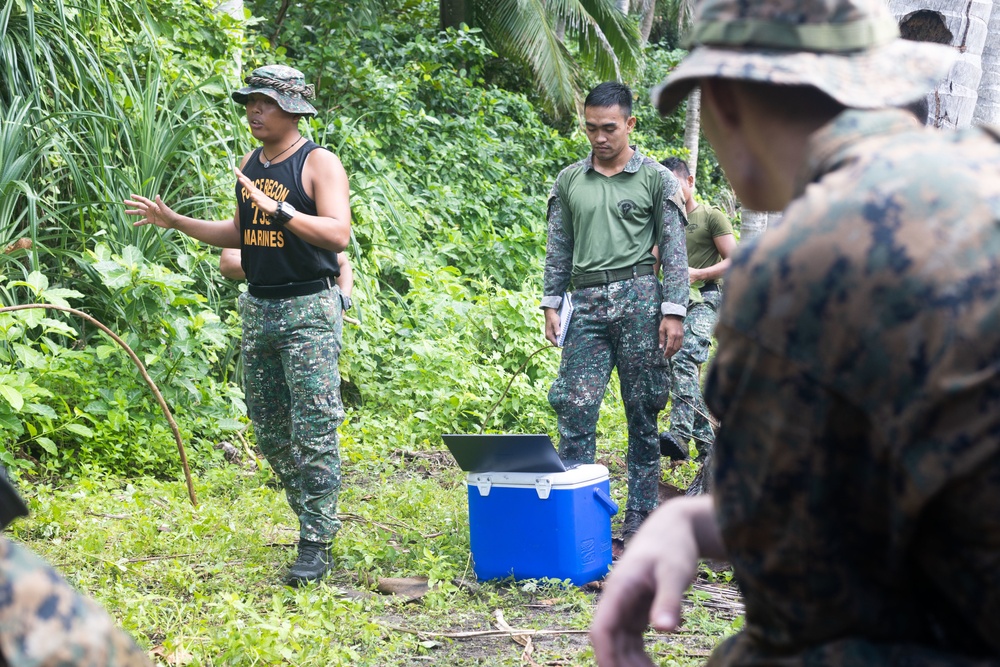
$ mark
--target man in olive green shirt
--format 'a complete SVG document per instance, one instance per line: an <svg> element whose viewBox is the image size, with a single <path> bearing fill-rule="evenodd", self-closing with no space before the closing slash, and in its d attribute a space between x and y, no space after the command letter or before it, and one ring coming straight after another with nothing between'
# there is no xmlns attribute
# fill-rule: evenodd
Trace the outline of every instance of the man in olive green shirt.
<svg viewBox="0 0 1000 667"><path fill-rule="evenodd" d="M700 384L700 367L708 358L721 300L721 278L731 262L729 258L736 246L731 222L723 212L715 208L699 204L694 197L694 178L685 162L672 156L661 163L679 179L688 218L686 237L690 283L700 291L699 298L692 298L685 321L684 340L681 350L670 361L672 404L670 415L670 430L660 435L661 441L670 445L669 449L687 454L690 440L694 440L699 460L705 460L714 441L714 433L702 395Z"/></svg>
<svg viewBox="0 0 1000 667"><path fill-rule="evenodd" d="M560 457L593 463L596 451L596 424L611 371L617 367L628 426L628 492L622 538L629 539L646 516L657 506L660 462L656 418L667 402L669 374L668 359L680 348L688 299L687 258L683 238L682 215L677 182L669 171L628 144L628 136L634 126L631 91L622 84L607 81L590 92L585 103L585 127L593 152L584 160L564 169L558 176L549 199L543 307L546 321L546 338L557 345L562 326L559 309L566 291L573 285L573 312L567 328L559 374L548 395L558 417ZM663 260L663 287L654 274L654 246Z"/></svg>

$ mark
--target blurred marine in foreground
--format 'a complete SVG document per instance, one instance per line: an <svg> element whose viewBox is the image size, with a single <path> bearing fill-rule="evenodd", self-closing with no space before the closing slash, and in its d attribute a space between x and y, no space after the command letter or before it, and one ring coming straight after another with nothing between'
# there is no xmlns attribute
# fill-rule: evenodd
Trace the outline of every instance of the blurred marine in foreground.
<svg viewBox="0 0 1000 667"><path fill-rule="evenodd" d="M149 667L151 663L130 637L118 628L108 614L93 601L79 594L50 566L28 550L0 536L0 666L21 667ZM18 517L27 515L27 508L6 478L6 472L0 467L0 531Z"/></svg>
<svg viewBox="0 0 1000 667"><path fill-rule="evenodd" d="M723 425L716 437L713 495L668 502L645 522L612 574L594 619L591 633L599 665L649 665L641 636L648 625L670 631L680 624L680 601L701 557L729 558L746 601L746 627L715 649L710 665L962 665L995 662L1000 654L1000 148L996 131L972 129L946 133L924 128L904 107L926 95L948 71L957 54L949 47L900 40L895 22L881 0L705 0L697 7L690 54L652 96L661 114L671 111L696 84L702 87L702 126L743 205L756 210L786 210L781 224L734 253L717 330L718 352L707 381L705 401Z"/></svg>

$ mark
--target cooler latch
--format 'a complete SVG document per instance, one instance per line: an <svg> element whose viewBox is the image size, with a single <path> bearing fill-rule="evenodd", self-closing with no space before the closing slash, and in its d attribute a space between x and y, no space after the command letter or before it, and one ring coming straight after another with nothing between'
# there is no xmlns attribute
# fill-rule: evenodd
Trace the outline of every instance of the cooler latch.
<svg viewBox="0 0 1000 667"><path fill-rule="evenodd" d="M479 491L480 496L484 497L489 495L492 485L492 479L488 477L482 477L477 480L476 485Z"/></svg>
<svg viewBox="0 0 1000 667"><path fill-rule="evenodd" d="M544 478L536 478L535 487L539 499L546 500L549 496L551 491L552 485L551 479L542 477Z"/></svg>

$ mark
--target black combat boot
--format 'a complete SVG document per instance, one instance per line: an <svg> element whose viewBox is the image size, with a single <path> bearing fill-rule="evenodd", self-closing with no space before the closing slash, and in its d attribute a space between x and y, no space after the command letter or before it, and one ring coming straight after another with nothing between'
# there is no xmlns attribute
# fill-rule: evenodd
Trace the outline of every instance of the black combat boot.
<svg viewBox="0 0 1000 667"><path fill-rule="evenodd" d="M650 511L627 509L624 517L622 529L622 539L625 546L627 546L631 539L638 530L640 526L649 515Z"/></svg>
<svg viewBox="0 0 1000 667"><path fill-rule="evenodd" d="M688 458L687 440L679 438L674 434L669 431L664 431L659 434L659 443L661 455L675 461L684 460Z"/></svg>
<svg viewBox="0 0 1000 667"><path fill-rule="evenodd" d="M286 578L286 583L293 587L301 586L320 579L332 569L332 558L330 552L330 544L305 540L300 540L298 547L298 557L291 567Z"/></svg>

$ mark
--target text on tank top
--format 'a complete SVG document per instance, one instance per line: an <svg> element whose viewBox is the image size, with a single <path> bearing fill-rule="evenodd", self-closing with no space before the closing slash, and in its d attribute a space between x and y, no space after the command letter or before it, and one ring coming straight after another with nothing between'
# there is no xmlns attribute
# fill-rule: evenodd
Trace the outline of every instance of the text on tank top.
<svg viewBox="0 0 1000 667"><path fill-rule="evenodd" d="M340 274L335 252L310 244L274 222L254 204L246 190L237 182L236 191L240 225L242 266L249 283L257 285L279 285L313 280L326 277L335 278ZM301 148L283 161L265 168L259 158L262 148L254 150L242 171L262 192L278 202L286 202L301 213L315 216L317 212L315 201L305 193L302 184L302 173L307 156L319 146L308 139Z"/></svg>

